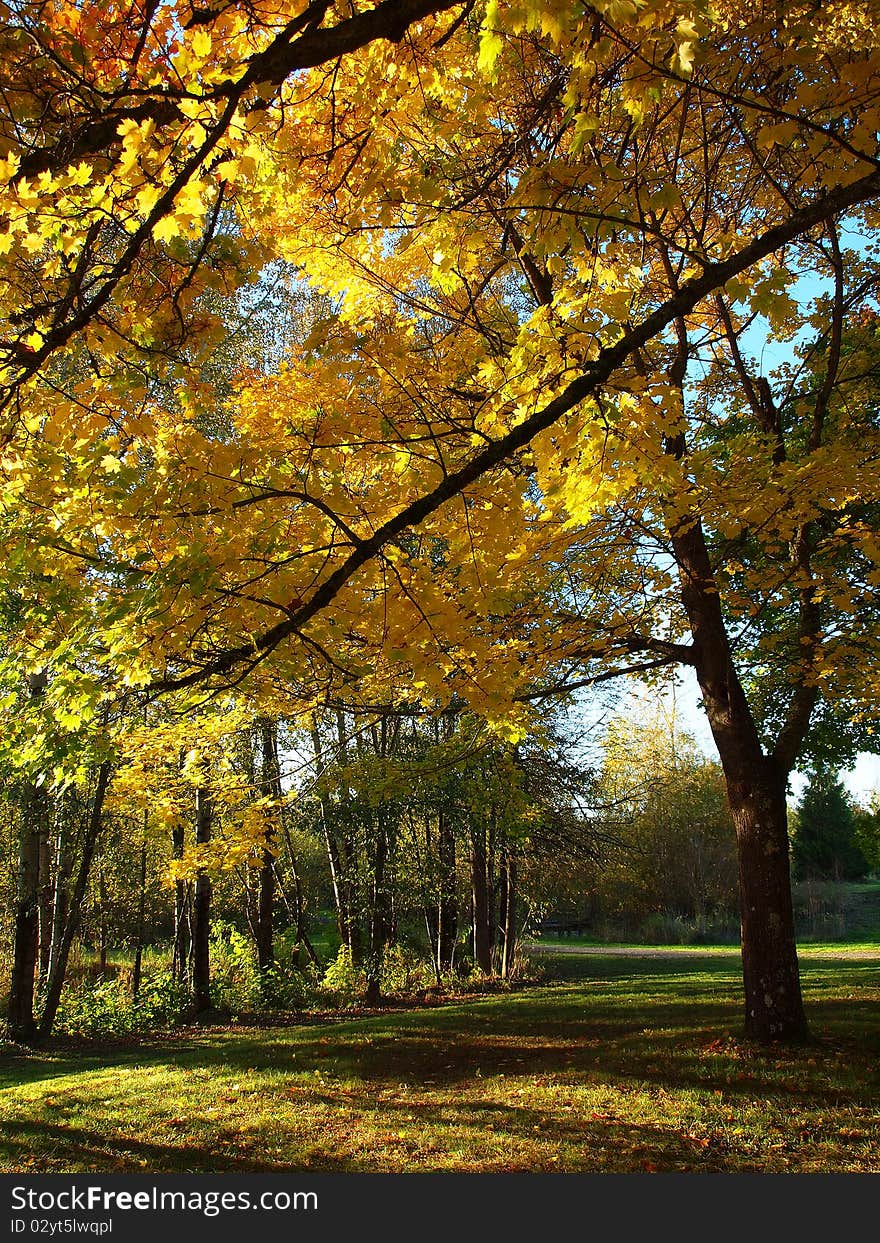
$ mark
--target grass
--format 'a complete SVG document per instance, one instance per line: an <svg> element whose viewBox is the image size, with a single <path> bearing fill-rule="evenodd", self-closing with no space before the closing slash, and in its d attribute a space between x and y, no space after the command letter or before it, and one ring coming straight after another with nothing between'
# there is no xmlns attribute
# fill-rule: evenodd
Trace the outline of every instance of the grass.
<svg viewBox="0 0 880 1243"><path fill-rule="evenodd" d="M610 943L585 937L571 937L555 938L542 935L534 939L533 948L539 955L548 955L552 958L555 954L569 952L573 949L586 950L601 957L605 951L608 957L616 956L623 949L634 957L680 956L721 958L728 957L739 962L741 950L738 944L722 944L700 945L668 944L648 946L643 943L623 941ZM798 960L829 957L842 960L853 958L880 958L880 941L863 941L842 943L838 941L801 941L798 945Z"/></svg>
<svg viewBox="0 0 880 1243"><path fill-rule="evenodd" d="M803 978L815 1042L801 1048L764 1051L739 1040L741 988L736 960L701 952L680 960L561 955L555 962L561 978L553 984L436 1007L259 1028L188 1029L141 1042L60 1044L37 1053L8 1055L0 1065L0 1168L4 1171L524 1171L880 1171L880 961L807 960Z"/></svg>

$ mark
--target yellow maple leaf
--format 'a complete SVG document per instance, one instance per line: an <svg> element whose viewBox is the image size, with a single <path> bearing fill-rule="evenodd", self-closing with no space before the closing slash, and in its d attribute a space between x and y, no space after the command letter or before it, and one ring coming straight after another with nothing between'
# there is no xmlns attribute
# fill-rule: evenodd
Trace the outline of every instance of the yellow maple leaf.
<svg viewBox="0 0 880 1243"><path fill-rule="evenodd" d="M180 234L179 222L172 214L161 219L154 225L152 230L154 238L158 241L169 241Z"/></svg>

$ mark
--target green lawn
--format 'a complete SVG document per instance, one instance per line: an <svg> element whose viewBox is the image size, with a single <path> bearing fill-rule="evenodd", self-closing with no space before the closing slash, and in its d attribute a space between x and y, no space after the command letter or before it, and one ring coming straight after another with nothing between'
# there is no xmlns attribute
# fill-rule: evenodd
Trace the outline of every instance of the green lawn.
<svg viewBox="0 0 880 1243"><path fill-rule="evenodd" d="M431 1008L265 1028L186 1029L139 1043L59 1045L32 1055L5 1057L0 1068L0 1169L7 1171L427 1171L621 1171L662 1170L880 1171L880 961L806 960L804 982L815 1041L801 1049L764 1051L740 1042L740 975L734 958L695 954L682 960L561 955L555 962L563 976L557 983Z"/></svg>

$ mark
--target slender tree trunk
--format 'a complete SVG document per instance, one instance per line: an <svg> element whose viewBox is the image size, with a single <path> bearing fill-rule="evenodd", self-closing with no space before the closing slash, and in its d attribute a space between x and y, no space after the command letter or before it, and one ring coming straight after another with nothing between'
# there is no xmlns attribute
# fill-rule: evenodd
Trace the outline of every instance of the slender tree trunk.
<svg viewBox="0 0 880 1243"><path fill-rule="evenodd" d="M388 929L387 888L386 867L388 859L388 837L385 810L380 806L376 812L376 823L371 891L369 938L369 953L366 960L366 975L367 979L366 1000L368 1005L379 1005L381 1000L381 983Z"/></svg>
<svg viewBox="0 0 880 1243"><path fill-rule="evenodd" d="M49 815L44 818L39 837L39 978L41 987L44 987L48 974L51 952L53 920L53 887L49 827Z"/></svg>
<svg viewBox="0 0 880 1243"><path fill-rule="evenodd" d="M106 911L107 897L105 876L103 866L100 866L98 876L99 900L99 971L102 977L106 977L107 965L107 924Z"/></svg>
<svg viewBox="0 0 880 1243"><path fill-rule="evenodd" d="M192 913L192 1003L197 1014L211 1008L209 943L210 929L212 887L210 878L205 868L199 867L196 877ZM213 809L209 793L204 787L198 787L196 794L196 845L207 845L211 839Z"/></svg>
<svg viewBox="0 0 880 1243"><path fill-rule="evenodd" d="M189 918L189 887L183 879L177 878L174 887L174 939L172 963L172 977L183 986L186 982L190 953ZM183 824L176 824L172 829L172 856L176 861L183 857L185 842L185 830Z"/></svg>
<svg viewBox="0 0 880 1243"><path fill-rule="evenodd" d="M364 951L363 904L360 899L358 875L359 850L348 787L344 782L340 790L338 847L341 870L341 888L346 924L346 939L353 967L358 970L364 963ZM338 709L336 715L339 760L346 768L349 761L349 741L344 710Z"/></svg>
<svg viewBox="0 0 880 1243"><path fill-rule="evenodd" d="M502 842L499 868L501 895L500 911L501 949L501 976L505 981L510 979L516 947L516 900L517 866L515 845L505 838Z"/></svg>
<svg viewBox="0 0 880 1243"><path fill-rule="evenodd" d="M262 771L262 795L277 802L266 827L259 871L256 923L256 944L263 1000L271 1000L268 974L274 965L274 919L275 879L274 860L276 833L275 818L279 813L280 801L282 795L277 747L277 734L274 722L263 718L260 722L260 732Z"/></svg>
<svg viewBox="0 0 880 1243"><path fill-rule="evenodd" d="M104 801L112 767L108 761L100 765L90 814L86 829L78 870L69 906L68 914L58 948L57 956L53 960L47 983L45 1000L39 1028L40 1037L45 1038L51 1034L60 1000L72 944L79 929L82 906L86 896L93 858L102 825Z"/></svg>
<svg viewBox="0 0 880 1243"><path fill-rule="evenodd" d="M419 845L419 833L415 826L415 819L410 812L408 819L412 834L414 861L421 884L422 900L421 907L430 951L436 986L440 988L442 981L442 970L440 954L440 931L439 904L428 880L429 864L433 854L432 827L432 817L428 813L424 818L424 854Z"/></svg>
<svg viewBox="0 0 880 1243"><path fill-rule="evenodd" d="M35 1038L34 996L38 957L39 929L41 843L47 834L48 804L46 786L35 781L27 784L23 792L18 820L18 861L13 918L13 957L7 1018L8 1037L13 1041L30 1042ZM28 694L31 702L39 700L45 693L47 682L46 673L30 674L28 681Z"/></svg>
<svg viewBox="0 0 880 1243"><path fill-rule="evenodd" d="M441 807L438 813L438 839L439 889L438 912L438 959L441 970L452 969L458 921L456 883L456 849L454 825Z"/></svg>
<svg viewBox="0 0 880 1243"><path fill-rule="evenodd" d="M298 943L293 955L292 965L298 969L301 965L299 954L299 945L303 946L311 962L318 967L321 961L305 929L303 898L300 879L296 870L295 864L291 862L291 870L293 874L295 891L292 902L288 895L276 864L276 885L279 896L286 909L289 920L296 929ZM288 832L285 830L284 835L289 855L292 861L293 851Z"/></svg>
<svg viewBox="0 0 880 1243"><path fill-rule="evenodd" d="M331 872L337 917L337 925L341 943L348 950L353 967L360 968L364 959L362 931L360 921L356 878L357 866L357 850L351 826L351 810L347 791L344 787L340 792L340 800L336 808L327 798L321 797L322 824ZM344 714L341 709L335 714L340 762L344 765L348 763L348 740ZM313 717L312 736L317 772L323 772L323 754L317 724Z"/></svg>
<svg viewBox="0 0 880 1243"><path fill-rule="evenodd" d="M141 986L143 942L144 932L147 865L147 813L145 809L143 817L143 833L141 846L138 885L138 902L135 951L132 981L132 993L134 1002L137 1003Z"/></svg>
<svg viewBox="0 0 880 1243"><path fill-rule="evenodd" d="M333 810L329 800L322 795L319 801L321 813L321 823L327 852L337 920L337 928L341 943L349 951L353 964L356 960L355 931L349 900L349 891L345 873L347 860L343 858L341 846L332 821ZM323 771L323 752L317 720L312 717L311 736L315 759L316 775L320 778Z"/></svg>
<svg viewBox="0 0 880 1243"><path fill-rule="evenodd" d="M486 975L492 975L491 906L485 825L472 827L471 834L472 851L471 856L473 935L474 958L477 965Z"/></svg>
<svg viewBox="0 0 880 1243"><path fill-rule="evenodd" d="M63 795L58 801L56 812L56 850L54 872L54 886L52 906L52 925L49 962L46 977L47 981L56 971L65 927L68 919L70 892L69 887L73 864L73 852L66 817L67 798Z"/></svg>
<svg viewBox="0 0 880 1243"><path fill-rule="evenodd" d="M28 786L22 799L19 817L19 847L16 892L13 921L13 960L7 1018L8 1036L13 1041L30 1042L35 1038L34 997L38 950L39 912L39 878L41 823L45 815L45 793L40 787Z"/></svg>

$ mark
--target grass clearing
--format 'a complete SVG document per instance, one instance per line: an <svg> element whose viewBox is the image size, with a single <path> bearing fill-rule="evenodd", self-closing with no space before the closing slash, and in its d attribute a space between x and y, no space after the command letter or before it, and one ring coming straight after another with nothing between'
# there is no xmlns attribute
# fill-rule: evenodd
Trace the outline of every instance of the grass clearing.
<svg viewBox="0 0 880 1243"><path fill-rule="evenodd" d="M737 960L704 953L678 960L587 955L557 957L558 983L429 1008L257 1028L187 1029L144 1041L64 1043L34 1054L6 1056L0 1066L0 1169L7 1171L472 1171L880 1171L880 960L806 960L802 974L815 1041L801 1048L764 1051L739 1040L741 985Z"/></svg>

